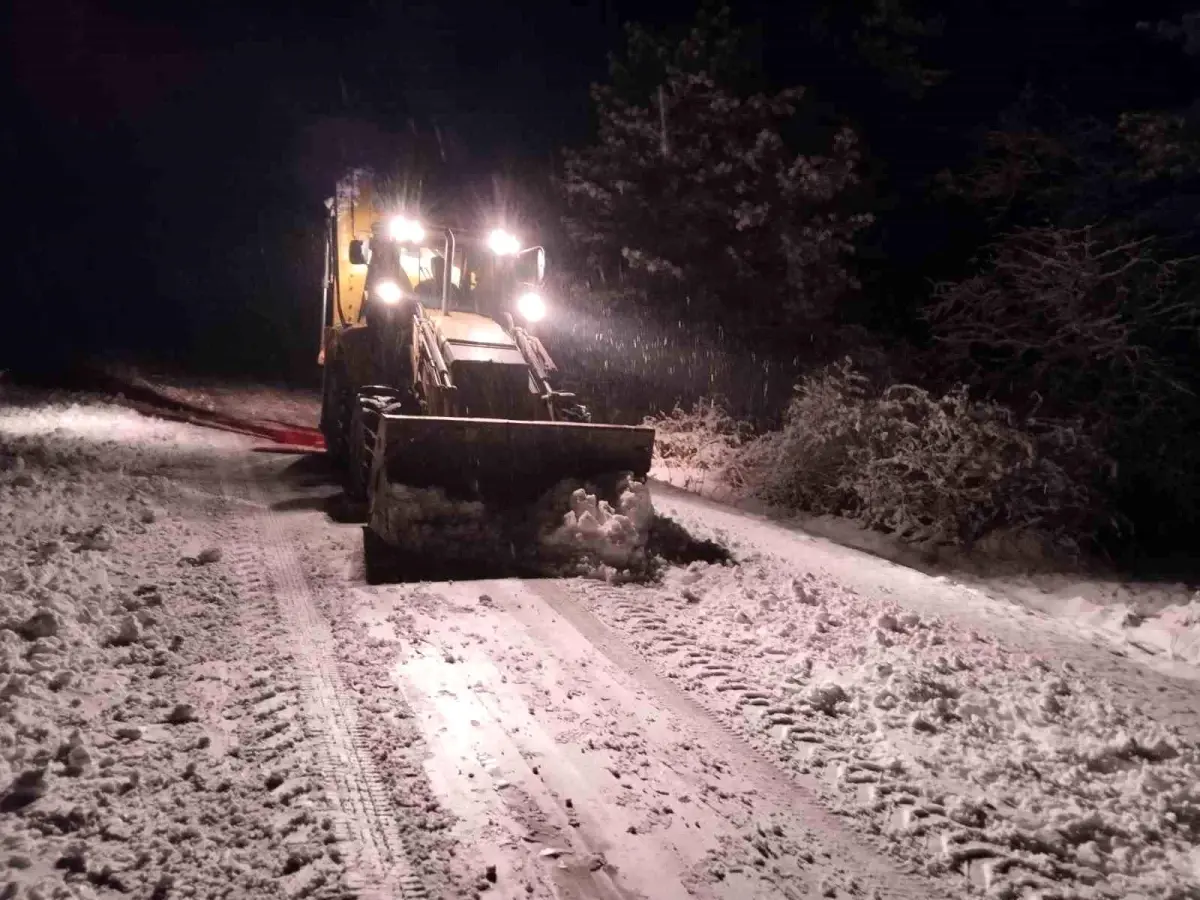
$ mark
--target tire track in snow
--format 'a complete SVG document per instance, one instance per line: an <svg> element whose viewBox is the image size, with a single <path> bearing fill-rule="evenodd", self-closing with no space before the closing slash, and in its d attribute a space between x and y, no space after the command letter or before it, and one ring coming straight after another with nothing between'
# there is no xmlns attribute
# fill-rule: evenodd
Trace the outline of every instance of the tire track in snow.
<svg viewBox="0 0 1200 900"><path fill-rule="evenodd" d="M703 694L683 688L660 676L650 654L661 644L671 652L691 655L697 646L686 628L670 626L664 617L646 604L658 599L657 594L643 589L630 592L639 599L628 601L623 593L608 596L618 614L614 618L635 622L634 637L627 644L604 623L553 582L533 582L529 586L549 607L568 621L609 659L626 671L636 675L677 712L715 738L718 731L725 739L714 744L725 751L728 759L753 766L757 780L773 785L790 799L792 809L810 826L815 849L853 867L852 871L884 887L871 896L899 900L925 900L952 895L921 877L914 867L887 861L887 846L873 835L851 835L846 825L821 804L810 780L801 776L786 754L769 755L744 732L730 725L722 707ZM733 665L712 662L708 655L693 655L690 665L709 679L723 678L721 693L737 691L738 700L758 708L772 708L766 693L750 686Z"/></svg>
<svg viewBox="0 0 1200 900"><path fill-rule="evenodd" d="M878 831L898 833L916 839L952 869L958 869L972 888L1001 893L1011 887L1019 897L1022 886L1054 887L1049 882L1068 874L1060 869L1026 865L1001 846L972 838L972 832L948 819L944 806L878 763L855 757L853 747L822 721L824 715L800 698L806 682L787 675L777 688L763 683L746 667L731 665L731 655L715 648L697 650L694 643L681 643L660 614L646 611L639 602L626 600L616 604L620 614L651 636L649 642L656 656L672 658L684 675L687 688L704 696L700 703L716 715L741 718L744 739L760 738L781 751L781 759L795 778L804 778L815 767L821 772L817 788L839 808L848 795L872 808Z"/></svg>
<svg viewBox="0 0 1200 900"><path fill-rule="evenodd" d="M257 483L249 464L243 464L237 471L223 474L222 487L228 496L250 502L255 512L250 514L253 539L241 543L232 563L246 582L271 591L284 620L295 667L300 676L299 695L305 725L303 739L316 749L318 766L327 787L327 795L336 810L334 833L349 852L347 883L362 898L425 900L431 896L419 872L414 854L396 818L390 794L363 739L357 711L343 683L336 659L334 635L318 609L315 597L278 514L271 509L268 497ZM284 743L294 739L290 736L281 738Z"/></svg>
<svg viewBox="0 0 1200 900"><path fill-rule="evenodd" d="M914 864L957 876L964 893L985 892L990 896L1119 896L1122 888L1105 885L1098 874L1057 853L1038 835L1027 836L1018 829L1005 830L1004 823L1017 823L1021 810L998 800L983 817L966 808L951 809L943 797L955 795L957 789L943 785L937 772L909 772L906 765L867 758L861 736L846 726L842 716L828 715L819 692L823 675L810 669L790 672L783 651L776 666L763 661L776 649L757 640L695 628L696 606L686 599L673 599L664 593L581 585L575 590L602 619L631 636L630 641L704 709L731 726L729 730L768 755L772 753L795 780L821 797L824 805L848 816L847 822L889 841L889 849ZM911 723L887 723L885 713L879 721L902 732L915 728ZM927 663L937 666L938 650L931 649ZM822 612L813 613L813 621L820 629Z"/></svg>

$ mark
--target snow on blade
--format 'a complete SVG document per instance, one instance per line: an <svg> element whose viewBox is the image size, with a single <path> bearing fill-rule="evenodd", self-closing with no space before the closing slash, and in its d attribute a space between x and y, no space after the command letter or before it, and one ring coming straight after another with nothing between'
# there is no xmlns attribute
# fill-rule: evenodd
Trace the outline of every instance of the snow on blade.
<svg viewBox="0 0 1200 900"><path fill-rule="evenodd" d="M607 492L613 500L603 499L604 491L566 480L523 508L496 510L481 502L452 499L440 488L417 488L396 484L388 485L387 502L375 504L370 526L398 553L416 563L433 560L490 572L517 571L550 575L580 575L607 580L650 578L653 568L652 531L656 518L648 486L643 482L624 477L610 480L617 487Z"/></svg>
<svg viewBox="0 0 1200 900"><path fill-rule="evenodd" d="M580 568L580 573L612 581L619 573L644 570L647 563L647 546L655 514L648 486L643 482L627 479L620 484L617 508L581 487L573 490L570 497L570 509L563 517L562 524L542 539L545 546L566 551Z"/></svg>
<svg viewBox="0 0 1200 900"><path fill-rule="evenodd" d="M503 522L481 502L457 500L450 497L441 488L420 488L391 483L387 488L386 502L377 499L372 511L370 527L395 548L416 559L439 560L455 560L463 564L485 564L507 561L511 554L511 549L504 536Z"/></svg>

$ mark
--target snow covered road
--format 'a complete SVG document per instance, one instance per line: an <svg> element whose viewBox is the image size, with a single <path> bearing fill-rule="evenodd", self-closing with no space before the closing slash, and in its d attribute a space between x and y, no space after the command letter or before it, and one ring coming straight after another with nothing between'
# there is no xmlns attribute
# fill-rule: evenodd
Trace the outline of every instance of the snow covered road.
<svg viewBox="0 0 1200 900"><path fill-rule="evenodd" d="M1200 891L1199 694L1195 668L1162 662L1064 621L982 593L660 487L655 504L701 536L717 536L734 548L741 565L672 572L659 590L574 583L579 600L722 718L866 832L885 835L891 850L930 872L963 873L970 886L1002 897L1043 890L1045 896L1196 897Z"/></svg>
<svg viewBox="0 0 1200 900"><path fill-rule="evenodd" d="M1038 896L1200 898L1200 699L1192 667L1165 668L1067 623L668 489L655 489L655 505L697 534L727 542L739 563L670 569L661 585L617 585L579 579L368 585L363 577L361 527L334 521L326 511L337 490L311 461L252 455L241 437L146 420L110 405L0 407L0 866L0 897L364 897L721 898Z"/></svg>
<svg viewBox="0 0 1200 900"><path fill-rule="evenodd" d="M403 846L375 875L386 883L389 866L409 874L426 858L455 860L444 872L422 871L426 883L441 883L441 896L492 888L507 896L602 898L919 897L942 896L937 886L903 872L881 850L849 833L808 794L700 708L570 598L571 581L485 581L369 586L361 580L361 529L332 524L321 510L332 491L318 479L308 488L288 484L287 461L256 461L249 493L284 485L265 524L252 529L272 547L265 571L293 606L292 621L308 621L292 645L308 649L326 642L319 632L329 628L338 665L330 673L314 675L315 691L355 698L358 742L347 754L350 795L376 784L406 811L407 829L432 837L424 847Z"/></svg>

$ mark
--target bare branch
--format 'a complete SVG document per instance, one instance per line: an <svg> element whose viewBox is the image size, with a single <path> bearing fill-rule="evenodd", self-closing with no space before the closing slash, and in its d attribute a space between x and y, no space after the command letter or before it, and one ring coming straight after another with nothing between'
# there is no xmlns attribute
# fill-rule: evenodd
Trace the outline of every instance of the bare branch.
<svg viewBox="0 0 1200 900"><path fill-rule="evenodd" d="M1174 363L1159 351L1164 335L1196 332L1200 317L1200 305L1180 298L1175 288L1176 277L1192 259L1157 260L1151 239L1112 239L1100 224L1074 229L1038 227L1007 235L992 248L993 260L988 272L959 282L937 285L927 315L951 365L962 376L995 384L997 371L1009 385L1008 396L1043 397L1061 407L1078 402L1124 409L1135 415L1149 407L1145 394L1185 392L1185 381L1174 370ZM1062 387L1073 385L1073 396L1064 396Z"/></svg>

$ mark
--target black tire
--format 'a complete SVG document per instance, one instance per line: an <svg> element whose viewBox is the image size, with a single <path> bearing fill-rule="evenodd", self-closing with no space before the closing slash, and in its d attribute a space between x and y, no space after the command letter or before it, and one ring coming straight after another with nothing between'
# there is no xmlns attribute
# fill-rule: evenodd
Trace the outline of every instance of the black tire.
<svg viewBox="0 0 1200 900"><path fill-rule="evenodd" d="M355 501L366 501L368 481L373 463L379 416L379 412L360 400L354 408L350 433L349 463L347 468L345 487L348 497Z"/></svg>
<svg viewBox="0 0 1200 900"><path fill-rule="evenodd" d="M350 387L346 371L343 366L335 364L326 369L323 387L321 423L321 431L325 441L327 457L337 466L345 465L348 459L349 444L349 436L354 405L354 394Z"/></svg>
<svg viewBox="0 0 1200 900"><path fill-rule="evenodd" d="M387 388L371 387L359 393L353 411L350 432L349 463L346 479L346 493L353 501L369 501L370 481L374 460L380 420L386 410L408 411L409 404L402 392Z"/></svg>

